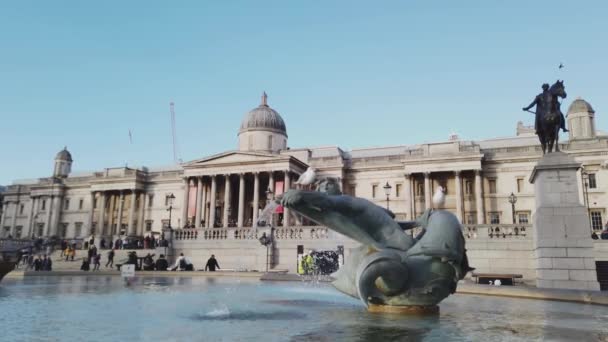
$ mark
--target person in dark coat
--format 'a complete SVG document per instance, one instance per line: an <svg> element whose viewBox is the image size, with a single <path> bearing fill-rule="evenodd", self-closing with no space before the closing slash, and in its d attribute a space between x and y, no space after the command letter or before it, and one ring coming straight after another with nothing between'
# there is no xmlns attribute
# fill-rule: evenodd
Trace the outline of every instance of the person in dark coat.
<svg viewBox="0 0 608 342"><path fill-rule="evenodd" d="M34 270L37 271L41 271L42 267L42 261L40 255L38 255L34 262Z"/></svg>
<svg viewBox="0 0 608 342"><path fill-rule="evenodd" d="M83 258L83 262L80 268L80 270L85 271L89 271L90 269L90 264L89 266L90 260L86 258Z"/></svg>
<svg viewBox="0 0 608 342"><path fill-rule="evenodd" d="M169 266L167 260L166 260L164 255L161 254L157 260L155 266L156 270L159 271L165 271L167 270Z"/></svg>
<svg viewBox="0 0 608 342"><path fill-rule="evenodd" d="M210 255L212 256L209 258L205 267L205 271L209 270L210 272L216 271L216 267L218 269L220 269L220 267L214 255Z"/></svg>
<svg viewBox="0 0 608 342"><path fill-rule="evenodd" d="M113 268L113 259L115 255L115 253L114 249L111 249L108 253L108 260L105 266L107 269L108 265L112 268Z"/></svg>

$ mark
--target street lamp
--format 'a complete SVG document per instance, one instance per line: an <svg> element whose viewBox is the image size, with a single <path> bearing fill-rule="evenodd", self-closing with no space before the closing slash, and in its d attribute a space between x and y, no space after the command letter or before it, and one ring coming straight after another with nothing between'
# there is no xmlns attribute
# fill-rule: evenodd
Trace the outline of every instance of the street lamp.
<svg viewBox="0 0 608 342"><path fill-rule="evenodd" d="M173 207L173 203L176 197L175 197L173 193L172 193L166 197L169 205L169 208L166 210L169 211L169 221L168 228L171 229L171 219Z"/></svg>
<svg viewBox="0 0 608 342"><path fill-rule="evenodd" d="M584 198L585 206L587 210L588 214L588 222L591 233L593 233L593 228L591 222L591 214L589 206L588 190L589 186L589 174L583 169L582 168L581 175L583 186Z"/></svg>
<svg viewBox="0 0 608 342"><path fill-rule="evenodd" d="M268 236L265 231L259 239L259 241L262 245L266 247L266 272L268 272L270 262L270 258L269 251L273 243L274 228L272 224L273 216L271 212L270 219L270 236ZM272 190L269 187L265 192L268 203L274 199L274 194Z"/></svg>
<svg viewBox="0 0 608 342"><path fill-rule="evenodd" d="M517 198L514 194L512 191L508 199L509 203L511 203L512 211L512 218L513 224L516 224L515 211L515 203L517 202Z"/></svg>
<svg viewBox="0 0 608 342"><path fill-rule="evenodd" d="M383 188L385 192L386 196L387 204L387 210L389 210L389 203L390 199L389 198L391 193L392 187L388 182L387 182Z"/></svg>

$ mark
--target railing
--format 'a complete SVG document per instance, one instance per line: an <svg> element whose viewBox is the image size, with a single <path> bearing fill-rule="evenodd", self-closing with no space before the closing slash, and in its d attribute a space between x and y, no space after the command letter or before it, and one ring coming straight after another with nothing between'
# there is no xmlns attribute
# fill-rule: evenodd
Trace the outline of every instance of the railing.
<svg viewBox="0 0 608 342"><path fill-rule="evenodd" d="M233 228L216 228L194 229L178 229L173 231L173 239L177 241L208 240L251 240L260 238L262 235L258 229L254 228L235 227ZM294 226L292 227L278 227L274 228L274 238L277 240L290 240L313 239L329 239L329 232L328 228L321 226Z"/></svg>
<svg viewBox="0 0 608 342"><path fill-rule="evenodd" d="M13 239L1 238L0 241L0 252L7 252L20 250L20 249L32 246L33 244L32 240L26 239Z"/></svg>
<svg viewBox="0 0 608 342"><path fill-rule="evenodd" d="M488 224L484 225L463 225L463 234L466 239L526 239L531 237L532 228L532 224Z"/></svg>

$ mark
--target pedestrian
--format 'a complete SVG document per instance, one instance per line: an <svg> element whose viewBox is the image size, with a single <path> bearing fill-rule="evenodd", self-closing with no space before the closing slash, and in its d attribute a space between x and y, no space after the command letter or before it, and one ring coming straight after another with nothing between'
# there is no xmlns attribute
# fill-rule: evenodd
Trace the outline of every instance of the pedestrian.
<svg viewBox="0 0 608 342"><path fill-rule="evenodd" d="M34 262L34 270L37 271L41 271L42 267L42 261L40 256L39 254Z"/></svg>
<svg viewBox="0 0 608 342"><path fill-rule="evenodd" d="M108 260L105 266L107 269L108 265L112 268L113 268L113 260L115 253L115 251L116 250L112 249L108 252Z"/></svg>
<svg viewBox="0 0 608 342"><path fill-rule="evenodd" d="M220 269L220 267L214 255L212 254L210 258L209 258L205 267L205 271L207 271L207 269L212 272L216 271L216 267L218 269Z"/></svg>
<svg viewBox="0 0 608 342"><path fill-rule="evenodd" d="M95 254L94 261L94 271L98 271L100 266L101 255L100 253L96 255Z"/></svg>
<svg viewBox="0 0 608 342"><path fill-rule="evenodd" d="M62 252L65 256L65 261L68 261L69 257L71 254L71 246L68 246L66 247L64 252Z"/></svg>
<svg viewBox="0 0 608 342"><path fill-rule="evenodd" d="M165 271L169 268L168 263L163 254L161 254L157 260L155 266L156 270L159 271Z"/></svg>
<svg viewBox="0 0 608 342"><path fill-rule="evenodd" d="M87 258L83 258L83 262L80 268L80 270L85 271L89 271L90 267L89 263L90 263L89 259Z"/></svg>

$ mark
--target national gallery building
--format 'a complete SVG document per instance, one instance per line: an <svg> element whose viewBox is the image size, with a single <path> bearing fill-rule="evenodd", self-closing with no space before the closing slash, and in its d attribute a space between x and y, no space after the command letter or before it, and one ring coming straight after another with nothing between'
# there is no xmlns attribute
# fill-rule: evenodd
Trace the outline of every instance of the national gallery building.
<svg viewBox="0 0 608 342"><path fill-rule="evenodd" d="M261 267L262 261L246 262L238 259L246 248L260 248L254 224L268 200L293 187L296 179L309 167L315 168L318 177L334 177L340 179L344 193L367 199L394 212L399 220L413 219L432 205L431 198L438 185L446 188L446 201L442 208L452 212L461 220L474 266L479 269L502 270L512 267L525 274L526 264L518 265L514 258L491 253L504 250L512 255L529 255L528 241L532 232L531 224L535 206L534 187L529 182L530 174L543 153L533 128L518 122L514 136L477 141L462 140L454 135L443 141L433 143L344 150L337 146L289 148L287 126L279 113L270 107L264 93L260 105L245 114L240 124L236 149L162 169L148 168L135 169L126 167L110 168L87 173L71 173L74 158L66 148L56 155L52 175L32 180L16 181L4 188L0 233L4 237L58 236L68 238L87 238L92 234L98 237L114 238L122 234L141 236L159 233L169 225L174 229L174 249L196 255L200 249L212 249L231 267ZM580 97L571 103L566 114L569 138L559 148L584 166L578 173L580 200L589 210L589 229L600 231L606 222L608 201L608 135L596 129L594 108ZM338 245L351 245L347 239L285 210L275 213L276 242L289 240L295 246L302 245L306 248L334 248ZM274 264L293 270L291 252L277 252ZM218 249L231 247L223 255Z"/></svg>

